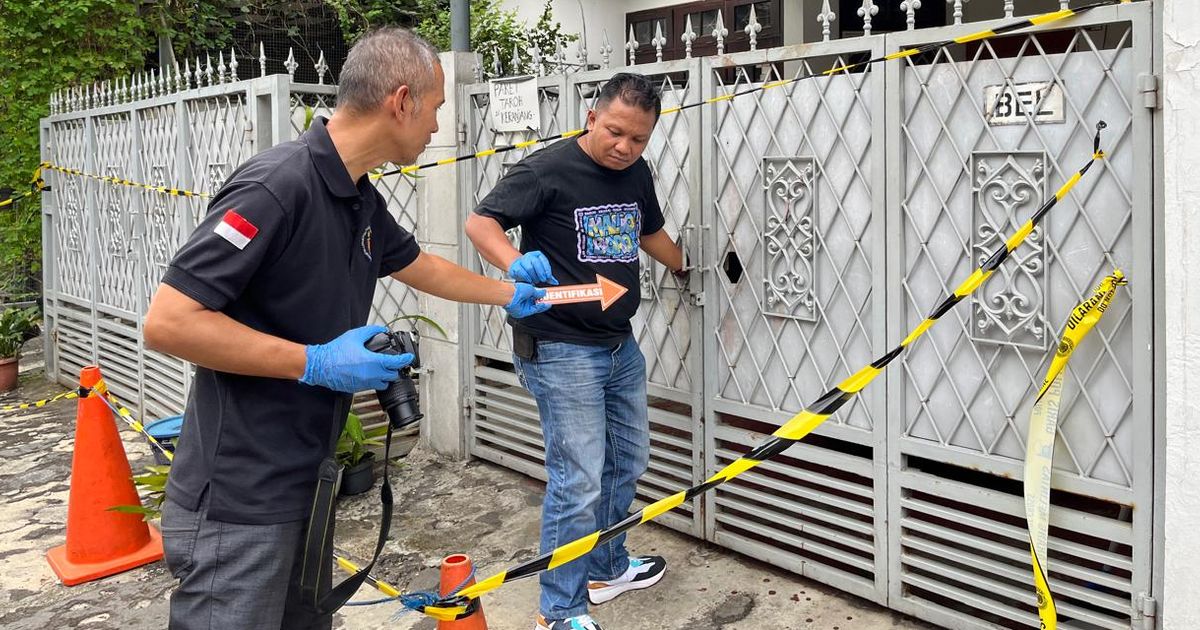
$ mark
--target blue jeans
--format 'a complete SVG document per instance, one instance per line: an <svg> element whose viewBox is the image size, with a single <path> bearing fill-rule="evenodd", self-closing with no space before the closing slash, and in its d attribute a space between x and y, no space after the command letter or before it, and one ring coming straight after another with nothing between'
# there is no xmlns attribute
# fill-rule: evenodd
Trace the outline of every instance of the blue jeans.
<svg viewBox="0 0 1200 630"><path fill-rule="evenodd" d="M632 335L616 347L583 345L563 342L539 341L534 360L513 359L521 382L537 400L544 440L548 481L543 506L540 547L542 554L628 517L638 478L646 471L649 455L645 360ZM623 534L573 562L541 574L540 612L549 620L587 614L587 580L609 580L624 574L629 563Z"/></svg>

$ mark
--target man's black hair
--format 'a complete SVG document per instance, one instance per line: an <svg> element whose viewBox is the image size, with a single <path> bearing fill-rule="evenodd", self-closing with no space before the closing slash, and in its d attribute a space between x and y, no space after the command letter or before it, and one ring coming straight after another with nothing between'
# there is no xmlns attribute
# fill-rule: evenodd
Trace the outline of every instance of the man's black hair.
<svg viewBox="0 0 1200 630"><path fill-rule="evenodd" d="M622 72L613 75L600 91L594 109L599 110L604 109L610 102L619 97L625 104L636 107L645 111L653 112L656 123L661 109L661 100L658 90L653 82L644 75L634 73Z"/></svg>

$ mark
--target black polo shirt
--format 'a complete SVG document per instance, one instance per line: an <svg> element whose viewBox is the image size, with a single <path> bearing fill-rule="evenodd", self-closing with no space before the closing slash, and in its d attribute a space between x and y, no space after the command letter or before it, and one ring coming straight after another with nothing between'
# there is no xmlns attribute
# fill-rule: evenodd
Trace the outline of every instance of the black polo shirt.
<svg viewBox="0 0 1200 630"><path fill-rule="evenodd" d="M284 143L257 154L237 169L209 204L207 216L176 255L162 281L201 303L259 331L303 344L323 343L367 322L377 279L406 267L420 254L416 240L387 213L385 200L365 177L353 183L321 119L296 141ZM262 524L307 519L319 462L331 452L332 422L345 422L352 396L290 380L243 376L197 367L166 495L195 511L206 489L210 496L209 517L220 521Z"/></svg>

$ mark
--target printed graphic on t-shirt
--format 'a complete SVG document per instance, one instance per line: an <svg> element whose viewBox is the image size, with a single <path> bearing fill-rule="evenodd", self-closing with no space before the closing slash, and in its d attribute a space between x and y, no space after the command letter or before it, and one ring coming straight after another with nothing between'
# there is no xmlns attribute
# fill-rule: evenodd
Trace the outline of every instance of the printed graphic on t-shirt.
<svg viewBox="0 0 1200 630"><path fill-rule="evenodd" d="M637 262L638 254L641 216L637 203L611 204L575 209L575 218L578 240L578 259L582 262Z"/></svg>

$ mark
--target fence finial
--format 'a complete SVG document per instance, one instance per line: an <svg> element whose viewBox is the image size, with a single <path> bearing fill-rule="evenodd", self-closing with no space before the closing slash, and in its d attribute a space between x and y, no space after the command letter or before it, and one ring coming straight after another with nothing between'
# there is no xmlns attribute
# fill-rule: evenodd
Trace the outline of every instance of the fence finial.
<svg viewBox="0 0 1200 630"><path fill-rule="evenodd" d="M685 30L681 37L685 47L685 58L692 58L692 44L697 36L693 29L691 18L691 14L688 14L685 21Z"/></svg>
<svg viewBox="0 0 1200 630"><path fill-rule="evenodd" d="M521 65L521 61L519 53L519 44L514 43L513 48L513 55L511 59L511 68L514 74L516 74Z"/></svg>
<svg viewBox="0 0 1200 630"><path fill-rule="evenodd" d="M260 39L260 54L258 58L259 65L260 69L260 76L266 76L267 71L266 67L267 59L265 52L265 48L263 43Z"/></svg>
<svg viewBox="0 0 1200 630"><path fill-rule="evenodd" d="M224 58L223 51L219 51L219 62L217 67L217 71L218 83L222 84L226 82L226 73L227 67Z"/></svg>
<svg viewBox="0 0 1200 630"><path fill-rule="evenodd" d="M151 68L148 74L147 86L148 88L148 97L152 98L159 95L159 89L160 85L158 79L156 69Z"/></svg>
<svg viewBox="0 0 1200 630"><path fill-rule="evenodd" d="M920 9L922 5L922 0L904 0L900 5L900 9L906 12L906 20L907 30L915 30L915 12ZM1011 17L1011 11L1008 16ZM1008 3L1011 7L1011 2Z"/></svg>
<svg viewBox="0 0 1200 630"><path fill-rule="evenodd" d="M206 63L205 70L206 84L210 86L213 85L213 67L211 63L211 55L206 52Z"/></svg>
<svg viewBox="0 0 1200 630"><path fill-rule="evenodd" d="M186 77L181 72L177 62L174 63L175 83L175 91L178 92L186 89Z"/></svg>
<svg viewBox="0 0 1200 630"><path fill-rule="evenodd" d="M288 72L290 79L295 80L295 73L299 66L299 65L294 56L294 48L289 47L288 55L284 63L285 68Z"/></svg>
<svg viewBox="0 0 1200 630"><path fill-rule="evenodd" d="M625 49L628 51L629 65L631 66L636 64L635 54L639 44L638 43L635 36L632 24L629 28L629 38L625 45Z"/></svg>
<svg viewBox="0 0 1200 630"><path fill-rule="evenodd" d="M492 76L497 77L503 76L502 65L498 55L498 51L493 48Z"/></svg>
<svg viewBox="0 0 1200 630"><path fill-rule="evenodd" d="M236 50L231 46L229 67L230 73L230 80L234 82L239 80L237 69L239 64L236 58Z"/></svg>
<svg viewBox="0 0 1200 630"><path fill-rule="evenodd" d="M581 69L586 71L588 68L588 52L584 38L580 37L578 40L577 51L577 58Z"/></svg>
<svg viewBox="0 0 1200 630"><path fill-rule="evenodd" d="M324 85L325 75L328 71L329 67L322 49L320 52L318 61L314 66L318 76L318 85Z"/></svg>
<svg viewBox="0 0 1200 630"><path fill-rule="evenodd" d="M729 33L725 25L723 18L722 11L718 8L716 19L716 25L711 34L716 40L716 50L718 55L724 54L725 38Z"/></svg>
<svg viewBox="0 0 1200 630"><path fill-rule="evenodd" d="M568 69L567 66L567 54L565 45L561 37L556 41L556 63L558 67L558 74L566 74Z"/></svg>
<svg viewBox="0 0 1200 630"><path fill-rule="evenodd" d="M824 0L821 9L816 19L822 24L822 33L823 41L830 41L831 25L836 19L836 13L832 11L828 0Z"/></svg>
<svg viewBox="0 0 1200 630"><path fill-rule="evenodd" d="M600 48L600 52L602 59L604 68L606 69L610 68L610 57L613 51L608 34L606 29L603 30L602 44Z"/></svg>
<svg viewBox="0 0 1200 630"><path fill-rule="evenodd" d="M164 67L159 69L158 76L159 85L158 86L160 96L167 94L169 90L170 83L167 75L168 69Z"/></svg>
<svg viewBox="0 0 1200 630"><path fill-rule="evenodd" d="M748 22L744 30L749 38L749 50L753 51L757 49L757 37L762 28L761 24L758 22L755 9L753 4L751 4Z"/></svg>
<svg viewBox="0 0 1200 630"><path fill-rule="evenodd" d="M655 47L656 62L661 62L663 58L663 46L667 43L665 37L662 32L662 22L656 20L655 27L655 34L650 43Z"/></svg>
<svg viewBox="0 0 1200 630"><path fill-rule="evenodd" d="M545 69L541 49L536 45L530 47L528 51L531 57L531 62L535 74L540 77L545 75Z"/></svg>
<svg viewBox="0 0 1200 630"><path fill-rule="evenodd" d="M947 4L953 4L953 22L956 26L962 24L963 12L963 5L966 0L946 0Z"/></svg>
<svg viewBox="0 0 1200 630"><path fill-rule="evenodd" d="M857 10L857 14L863 19L863 29L864 35L870 35L872 30L872 17L878 14L879 8L875 5L874 0L862 0L862 6Z"/></svg>
<svg viewBox="0 0 1200 630"><path fill-rule="evenodd" d="M203 67L200 60L199 55L196 58L196 64L194 72L195 86L197 88L203 87Z"/></svg>

